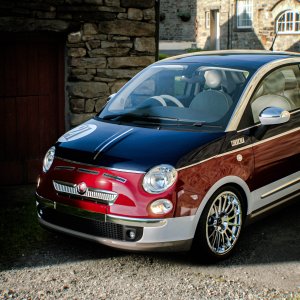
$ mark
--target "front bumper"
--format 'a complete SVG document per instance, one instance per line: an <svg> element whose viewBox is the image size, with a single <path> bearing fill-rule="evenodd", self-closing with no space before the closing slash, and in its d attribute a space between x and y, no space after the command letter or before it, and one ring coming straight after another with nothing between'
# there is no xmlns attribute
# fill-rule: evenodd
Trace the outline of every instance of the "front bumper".
<svg viewBox="0 0 300 300"><path fill-rule="evenodd" d="M93 241L109 246L120 249L135 251L185 251L190 249L195 231L195 216L191 216L163 219L145 219L133 218L97 213L67 205L44 198L36 193L38 218L41 225L50 229ZM135 237L132 241L128 234L130 231L134 231Z"/></svg>

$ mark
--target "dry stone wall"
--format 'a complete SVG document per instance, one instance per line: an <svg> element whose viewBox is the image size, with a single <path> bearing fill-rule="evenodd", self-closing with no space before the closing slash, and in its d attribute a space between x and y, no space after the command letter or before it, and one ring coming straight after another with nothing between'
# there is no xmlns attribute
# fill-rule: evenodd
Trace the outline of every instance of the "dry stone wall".
<svg viewBox="0 0 300 300"><path fill-rule="evenodd" d="M156 0L46 0L42 2L37 0L12 1L0 0L0 32L10 33L19 32L39 32L46 35L50 32L61 33L65 36L66 54L66 96L69 109L69 122L72 127L81 123L98 112L105 103L109 95L117 91L140 70L155 61L156 47L156 15Z"/></svg>

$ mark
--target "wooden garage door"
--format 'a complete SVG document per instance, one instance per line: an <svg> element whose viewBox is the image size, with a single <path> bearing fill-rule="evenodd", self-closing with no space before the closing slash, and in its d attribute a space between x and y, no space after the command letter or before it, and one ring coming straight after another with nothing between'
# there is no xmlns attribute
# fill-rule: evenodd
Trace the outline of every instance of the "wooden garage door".
<svg viewBox="0 0 300 300"><path fill-rule="evenodd" d="M54 37L20 36L7 38L0 45L0 123L1 133L0 156L0 185L36 182L37 176L41 169L42 158L47 150L64 130L64 65L63 42Z"/></svg>

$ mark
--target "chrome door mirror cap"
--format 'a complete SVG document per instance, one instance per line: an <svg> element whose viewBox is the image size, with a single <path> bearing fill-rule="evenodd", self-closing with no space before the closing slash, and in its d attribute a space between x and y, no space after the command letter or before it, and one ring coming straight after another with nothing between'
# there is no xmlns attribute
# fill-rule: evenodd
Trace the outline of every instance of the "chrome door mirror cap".
<svg viewBox="0 0 300 300"><path fill-rule="evenodd" d="M263 110L262 111L259 116L259 119L262 125L275 125L284 123L288 122L290 118L290 114L288 111L278 107L268 107Z"/></svg>

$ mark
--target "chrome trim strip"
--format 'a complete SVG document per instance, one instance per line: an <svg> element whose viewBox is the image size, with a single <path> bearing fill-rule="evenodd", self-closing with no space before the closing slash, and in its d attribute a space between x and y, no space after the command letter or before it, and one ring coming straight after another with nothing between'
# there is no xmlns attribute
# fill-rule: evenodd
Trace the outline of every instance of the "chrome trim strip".
<svg viewBox="0 0 300 300"><path fill-rule="evenodd" d="M297 178L293 180L278 187L262 195L261 194L261 199L263 199L279 192L285 189L298 183L300 183L300 178Z"/></svg>
<svg viewBox="0 0 300 300"><path fill-rule="evenodd" d="M167 219L155 219L135 218L125 217L112 215L108 215L89 211L79 208L71 206L58 202L53 201L45 198L36 193L37 202L42 204L52 209L56 209L58 211L68 214L84 218L101 221L109 222L118 224L123 225L137 227L161 227L167 224Z"/></svg>
<svg viewBox="0 0 300 300"><path fill-rule="evenodd" d="M69 195L73 195L87 199L91 199L96 201L100 200L100 201L105 203L111 205L114 203L118 196L118 194L114 192L105 190L98 189L87 187L87 189L85 193L84 194L80 194L77 190L77 184L70 183L62 181L53 180L53 185L54 187L57 192Z"/></svg>
<svg viewBox="0 0 300 300"><path fill-rule="evenodd" d="M248 130L253 128L261 126L261 123L257 123L259 124L256 124L252 126L242 129L237 131L237 133L240 133Z"/></svg>
<svg viewBox="0 0 300 300"><path fill-rule="evenodd" d="M141 174L145 174L147 172L134 170L125 169L113 168L109 167L101 166L90 164L78 162L79 161L74 161L59 157L60 156L55 156L55 158L63 161L80 165L87 166L95 168L99 168L101 169L115 171L129 173Z"/></svg>
<svg viewBox="0 0 300 300"><path fill-rule="evenodd" d="M78 168L77 171L77 172L90 174L95 175L99 175L99 172L97 171L95 171L87 169L82 168Z"/></svg>
<svg viewBox="0 0 300 300"><path fill-rule="evenodd" d="M126 183L127 181L127 179L117 176L106 173L102 173L104 174L101 176L111 179L113 179L122 183Z"/></svg>
<svg viewBox="0 0 300 300"><path fill-rule="evenodd" d="M251 219L257 217L257 216L266 212L272 209L289 201L297 197L298 196L300 196L300 191L297 192L297 193L283 198L283 199L280 200L275 202L275 203L268 205L267 206L257 210L251 213L249 216Z"/></svg>
<svg viewBox="0 0 300 300"><path fill-rule="evenodd" d="M52 229L58 231L71 235L96 242L111 247L125 250L138 251L186 251L190 249L192 244L192 239L175 241L161 242L153 242L149 243L137 242L129 242L116 240L105 238L98 237L91 235L64 228L50 223L45 221L39 217L38 220L41 225Z"/></svg>
<svg viewBox="0 0 300 300"><path fill-rule="evenodd" d="M111 140L107 143L101 148L100 149L96 154L93 159L95 160L102 151L104 150L111 144L118 139L132 131L133 131L133 128L129 129L126 131L120 134Z"/></svg>
<svg viewBox="0 0 300 300"><path fill-rule="evenodd" d="M183 170L187 168L193 167L199 164L201 164L212 159L217 158L228 155L233 153L242 151L246 149L251 148L264 143L269 142L269 141L274 139L279 138L288 134L290 134L296 132L300 130L300 128L296 128L291 130L275 136L269 138L262 141L257 142L252 144L229 151L221 154L216 155L199 162L186 166L181 168L177 168L177 171L179 171Z"/></svg>
<svg viewBox="0 0 300 300"><path fill-rule="evenodd" d="M75 167L67 166L57 166L53 169L56 170L64 170L71 171L75 170Z"/></svg>
<svg viewBox="0 0 300 300"><path fill-rule="evenodd" d="M159 227L164 226L167 222L167 220L165 219L150 219L136 218L124 217L112 215L106 215L106 221L109 222L115 223L128 226L147 227Z"/></svg>
<svg viewBox="0 0 300 300"><path fill-rule="evenodd" d="M209 55L207 56L217 55L221 55L228 54L226 55L235 54L248 54L249 56L249 50L238 49L236 50L220 50L204 51L191 53L187 53L175 56L167 57L169 58L164 59L164 61L170 61L176 59L188 57L193 56L202 56ZM287 51L276 51L276 52L268 50L250 50L252 54L253 53L256 54L273 55L277 54L282 55L290 55L296 57L300 57L298 53ZM159 62L159 61L155 63L153 64L158 64Z"/></svg>

